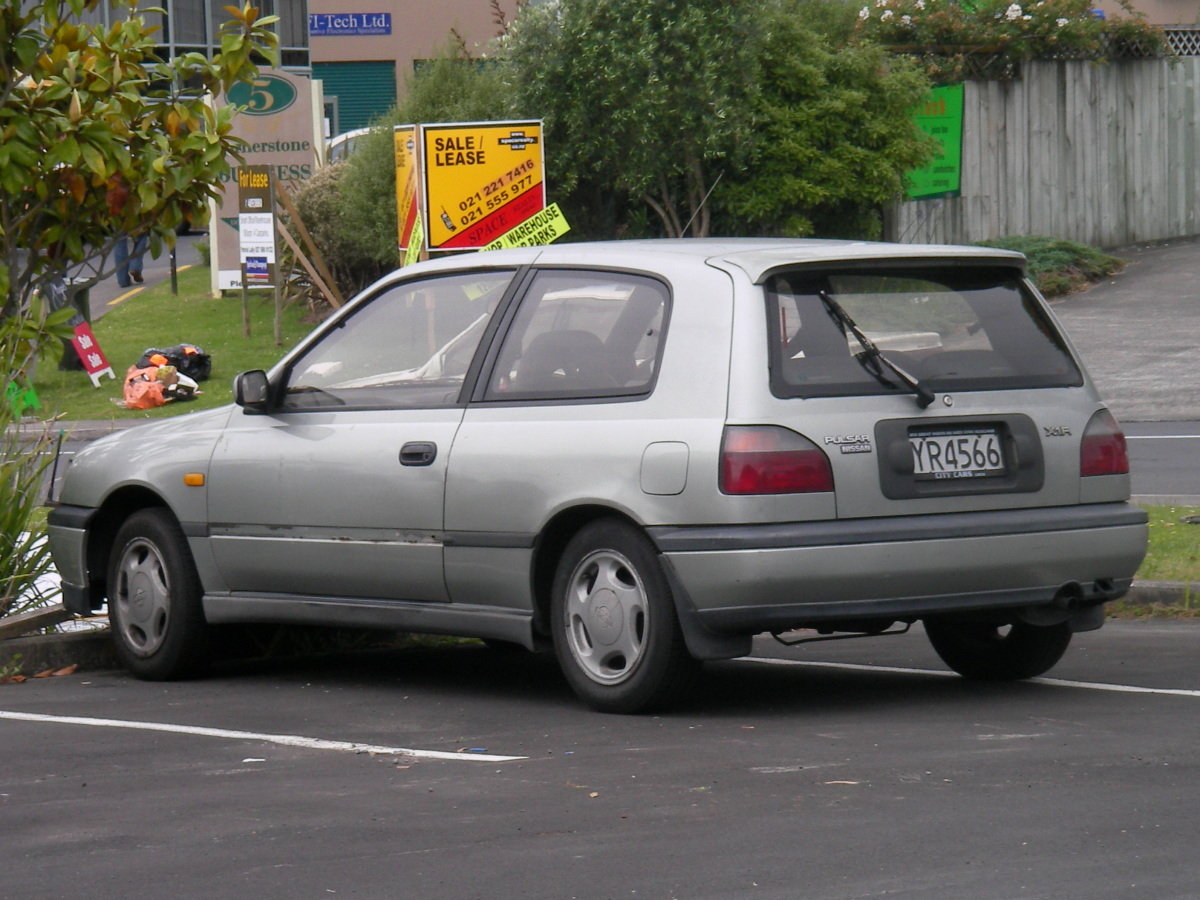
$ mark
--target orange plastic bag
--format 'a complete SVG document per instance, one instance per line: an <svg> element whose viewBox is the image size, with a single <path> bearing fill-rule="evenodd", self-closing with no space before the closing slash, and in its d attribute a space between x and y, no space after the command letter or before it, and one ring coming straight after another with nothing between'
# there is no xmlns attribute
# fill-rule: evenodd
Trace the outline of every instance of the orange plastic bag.
<svg viewBox="0 0 1200 900"><path fill-rule="evenodd" d="M167 401L164 392L164 384L156 378L158 366L143 368L131 366L126 373L123 393L125 407L129 409L148 409L164 405Z"/></svg>

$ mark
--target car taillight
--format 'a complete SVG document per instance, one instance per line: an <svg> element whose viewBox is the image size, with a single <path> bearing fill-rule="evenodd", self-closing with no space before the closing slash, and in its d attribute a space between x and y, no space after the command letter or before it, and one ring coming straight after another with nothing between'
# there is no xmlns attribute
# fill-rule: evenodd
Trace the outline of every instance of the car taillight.
<svg viewBox="0 0 1200 900"><path fill-rule="evenodd" d="M834 491L833 476L829 461L819 447L805 437L781 427L771 426L730 426L725 429L722 442L720 473L720 488L723 493L737 495L752 495Z"/></svg>
<svg viewBox="0 0 1200 900"><path fill-rule="evenodd" d="M1125 437L1118 423L1108 410L1101 410L1093 415L1086 428L1081 442L1080 453L1080 470L1082 476L1126 474L1130 471Z"/></svg>

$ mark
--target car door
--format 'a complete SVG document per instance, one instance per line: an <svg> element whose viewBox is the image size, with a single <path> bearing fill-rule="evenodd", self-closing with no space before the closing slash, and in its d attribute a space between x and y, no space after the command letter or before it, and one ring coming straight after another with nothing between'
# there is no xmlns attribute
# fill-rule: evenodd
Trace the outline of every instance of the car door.
<svg viewBox="0 0 1200 900"><path fill-rule="evenodd" d="M230 592L314 597L441 601L446 599L442 556L444 488L449 451L462 417L460 395L465 376L498 302L513 277L511 270L446 275L401 283L386 289L339 320L286 366L272 387L273 401L265 414L246 410L236 413L214 452L209 475L209 521L214 560Z"/></svg>
<svg viewBox="0 0 1200 900"><path fill-rule="evenodd" d="M453 602L484 596L490 605L526 608L529 602L529 562L536 533L556 511L568 505L601 504L624 510L643 508L648 469L663 473L661 494L679 494L687 477L687 440L712 419L699 419L684 399L668 409L647 404L658 378L671 297L666 282L643 274L558 268L540 270L532 276L502 336L496 341L486 380L480 380L456 440L446 494L446 528L453 538L446 551L446 571ZM663 454L660 463L645 460Z"/></svg>

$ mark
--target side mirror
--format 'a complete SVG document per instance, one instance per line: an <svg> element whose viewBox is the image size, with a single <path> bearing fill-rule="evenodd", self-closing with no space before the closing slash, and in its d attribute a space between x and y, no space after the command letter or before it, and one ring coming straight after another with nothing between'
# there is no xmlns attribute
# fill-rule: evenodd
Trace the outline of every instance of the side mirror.
<svg viewBox="0 0 1200 900"><path fill-rule="evenodd" d="M263 414L268 410L270 393L270 386L266 373L261 370L253 370L237 374L234 383L234 399L236 404L241 407L249 414Z"/></svg>

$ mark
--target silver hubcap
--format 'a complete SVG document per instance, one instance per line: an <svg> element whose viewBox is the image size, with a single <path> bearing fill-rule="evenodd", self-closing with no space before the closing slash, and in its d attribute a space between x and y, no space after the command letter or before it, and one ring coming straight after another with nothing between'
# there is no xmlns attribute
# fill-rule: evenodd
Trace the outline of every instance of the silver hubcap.
<svg viewBox="0 0 1200 900"><path fill-rule="evenodd" d="M125 549L118 572L117 583L111 601L116 607L118 628L125 643L136 655L143 657L150 656L159 649L166 637L170 618L170 589L164 562L156 546L148 541L138 538Z"/></svg>
<svg viewBox="0 0 1200 900"><path fill-rule="evenodd" d="M644 653L649 626L646 593L632 565L620 554L611 550L599 550L590 554L579 563L572 574L567 587L565 626L567 642L573 657L591 679L602 684L619 684L630 676Z"/></svg>

